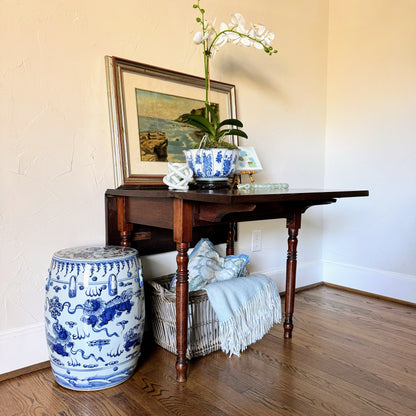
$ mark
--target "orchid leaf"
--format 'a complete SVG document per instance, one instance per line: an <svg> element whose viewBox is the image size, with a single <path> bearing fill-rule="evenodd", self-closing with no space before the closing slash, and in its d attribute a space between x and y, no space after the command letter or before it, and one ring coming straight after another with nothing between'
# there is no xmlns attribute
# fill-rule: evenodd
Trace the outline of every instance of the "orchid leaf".
<svg viewBox="0 0 416 416"><path fill-rule="evenodd" d="M218 129L219 128L226 125L231 125L236 126L242 128L243 126L242 122L240 120L236 119L227 119L225 120L224 120L218 125Z"/></svg>
<svg viewBox="0 0 416 416"><path fill-rule="evenodd" d="M190 124L197 128L214 136L215 136L215 130L210 122L204 117L199 115L193 114L187 114L184 118L185 123Z"/></svg>
<svg viewBox="0 0 416 416"><path fill-rule="evenodd" d="M238 129L231 129L229 134L231 135L235 135L240 137L248 139L246 138L248 138L247 134L243 131Z"/></svg>
<svg viewBox="0 0 416 416"><path fill-rule="evenodd" d="M217 133L217 137L219 138L228 135L235 135L244 138L248 138L247 134L243 131L238 129L225 129L218 132Z"/></svg>

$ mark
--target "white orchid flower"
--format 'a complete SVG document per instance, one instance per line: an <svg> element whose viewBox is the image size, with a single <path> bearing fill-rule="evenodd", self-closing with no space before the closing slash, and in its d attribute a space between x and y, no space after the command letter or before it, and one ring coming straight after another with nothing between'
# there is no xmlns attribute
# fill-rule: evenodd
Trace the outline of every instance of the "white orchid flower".
<svg viewBox="0 0 416 416"><path fill-rule="evenodd" d="M229 42L235 44L239 44L241 38L241 34L233 32L232 33L231 31L227 33L227 37Z"/></svg>
<svg viewBox="0 0 416 416"><path fill-rule="evenodd" d="M245 29L246 22L243 16L239 13L235 13L231 18L231 24L229 25L232 29L241 33L246 34L247 32L246 27Z"/></svg>
<svg viewBox="0 0 416 416"><path fill-rule="evenodd" d="M261 40L264 35L266 35L267 30L266 29L264 25L258 24L252 24L252 28L251 29L253 36L254 37L259 40Z"/></svg>
<svg viewBox="0 0 416 416"><path fill-rule="evenodd" d="M274 41L275 35L273 32L268 32L264 39L263 38L263 42L265 45L270 47L272 44L273 39Z"/></svg>
<svg viewBox="0 0 416 416"><path fill-rule="evenodd" d="M214 34L215 34L215 29L214 27L215 23L215 19L213 23L206 21L205 20L203 25L204 29L204 33L199 31L200 32L196 32L193 39L194 43L199 44L200 44L207 40Z"/></svg>
<svg viewBox="0 0 416 416"><path fill-rule="evenodd" d="M253 25L249 32L249 36L257 40L257 42L254 42L254 46L258 49L264 49L265 46L270 47L275 37L274 33L267 30L264 26L260 25Z"/></svg>
<svg viewBox="0 0 416 416"><path fill-rule="evenodd" d="M274 33L268 31L264 25L251 23L246 29L246 21L242 14L236 13L231 16L230 23L221 23L218 32L215 28L216 19L212 22L205 19L205 9L200 6L200 0L196 0L192 7L199 10L200 16L195 19L200 26L201 30L196 33L193 38L193 42L203 46L203 51L205 78L205 103L206 105L205 118L209 120L210 96L210 59L213 58L219 49L228 43L231 43L245 47L249 47L253 46L258 49L261 49L269 55L276 53L271 44L274 37Z"/></svg>
<svg viewBox="0 0 416 416"><path fill-rule="evenodd" d="M229 40L227 33L228 27L226 23L222 22L220 25L220 29L219 34L216 40L215 41L214 45L217 49L225 45Z"/></svg>
<svg viewBox="0 0 416 416"><path fill-rule="evenodd" d="M261 50L265 48L264 47L262 43L258 42L254 42L253 46L257 49Z"/></svg>
<svg viewBox="0 0 416 416"><path fill-rule="evenodd" d="M228 26L225 22L221 22L220 27L220 32L222 32L228 30Z"/></svg>
<svg viewBox="0 0 416 416"><path fill-rule="evenodd" d="M205 21L204 24L205 29L205 33L208 33L208 36L210 36L215 33L215 28L214 28L216 21L216 17L213 22L211 22Z"/></svg>
<svg viewBox="0 0 416 416"><path fill-rule="evenodd" d="M201 44L204 40L202 32L198 31L199 32L196 32L193 38L193 42L196 44Z"/></svg>
<svg viewBox="0 0 416 416"><path fill-rule="evenodd" d="M220 26L220 30L213 42L211 47L211 51L210 56L213 57L220 48L226 44L229 40L227 31L229 30L227 24L221 22ZM213 27L212 29L212 33L217 33Z"/></svg>
<svg viewBox="0 0 416 416"><path fill-rule="evenodd" d="M221 34L223 35L218 36L213 45L214 48L218 49L226 44L229 40L226 34Z"/></svg>
<svg viewBox="0 0 416 416"><path fill-rule="evenodd" d="M241 37L240 42L239 41L240 45L241 45L245 47L249 47L253 46L254 41L252 39L245 37Z"/></svg>
<svg viewBox="0 0 416 416"><path fill-rule="evenodd" d="M229 32L227 35L229 41L235 44L239 44L241 39L241 35L237 33Z"/></svg>

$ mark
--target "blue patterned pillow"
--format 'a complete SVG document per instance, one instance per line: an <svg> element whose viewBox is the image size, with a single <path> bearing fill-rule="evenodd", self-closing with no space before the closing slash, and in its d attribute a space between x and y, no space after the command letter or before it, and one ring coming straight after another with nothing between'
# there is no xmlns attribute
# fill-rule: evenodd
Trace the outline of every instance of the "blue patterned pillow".
<svg viewBox="0 0 416 416"><path fill-rule="evenodd" d="M198 243L193 250L189 257L188 269L189 277L189 292L198 290L215 281L226 280L240 276L244 268L249 262L249 256L242 254L222 257L208 238L203 238ZM176 289L176 273L171 283L171 289Z"/></svg>

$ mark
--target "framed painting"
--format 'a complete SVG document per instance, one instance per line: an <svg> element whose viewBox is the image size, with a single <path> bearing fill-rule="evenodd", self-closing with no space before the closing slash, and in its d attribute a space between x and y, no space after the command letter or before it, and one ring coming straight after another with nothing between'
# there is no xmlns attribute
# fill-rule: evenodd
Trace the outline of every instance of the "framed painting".
<svg viewBox="0 0 416 416"><path fill-rule="evenodd" d="M112 136L113 162L116 187L127 185L163 185L162 178L167 174L167 162L185 162L183 150L190 148L200 140L201 134L197 129L182 122L182 116L192 111L197 113L204 110L205 86L204 78L152 66L116 57L105 56L111 132ZM236 118L236 97L234 85L211 80L211 101L217 109L220 119Z"/></svg>

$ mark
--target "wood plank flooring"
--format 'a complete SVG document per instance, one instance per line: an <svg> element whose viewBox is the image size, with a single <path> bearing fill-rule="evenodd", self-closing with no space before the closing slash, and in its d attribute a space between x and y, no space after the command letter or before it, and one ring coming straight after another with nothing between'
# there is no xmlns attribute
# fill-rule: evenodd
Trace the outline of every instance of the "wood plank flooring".
<svg viewBox="0 0 416 416"><path fill-rule="evenodd" d="M137 371L131 379L111 389L94 392L76 392L62 388L56 384L49 368L0 383L0 415L5 416L36 415L59 416L202 415L297 415L302 416L351 415L394 415L407 416L416 415L416 308L323 286L296 294L293 340L283 340L281 325L277 325L260 341L249 347L240 357L228 358L222 351L191 361L188 381L184 385L175 382L174 355L149 343L143 352Z"/></svg>

